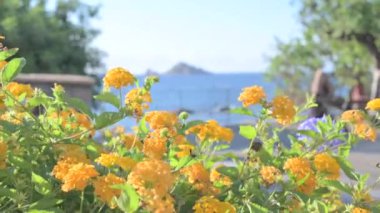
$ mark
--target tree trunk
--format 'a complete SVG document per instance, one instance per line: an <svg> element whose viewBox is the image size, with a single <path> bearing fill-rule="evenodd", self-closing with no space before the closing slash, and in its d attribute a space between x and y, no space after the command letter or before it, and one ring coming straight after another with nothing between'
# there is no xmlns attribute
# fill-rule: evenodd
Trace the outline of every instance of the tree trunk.
<svg viewBox="0 0 380 213"><path fill-rule="evenodd" d="M373 76L371 90L371 94L370 98L372 99L380 97L380 68L378 67L376 67L373 73Z"/></svg>

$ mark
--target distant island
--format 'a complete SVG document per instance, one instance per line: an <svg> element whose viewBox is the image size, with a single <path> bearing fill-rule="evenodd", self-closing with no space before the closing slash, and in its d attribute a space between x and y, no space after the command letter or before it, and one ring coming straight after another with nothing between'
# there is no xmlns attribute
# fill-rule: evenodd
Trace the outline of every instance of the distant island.
<svg viewBox="0 0 380 213"><path fill-rule="evenodd" d="M198 75L211 74L211 73L202 69L185 63L181 62L174 66L166 72L163 74L172 75Z"/></svg>

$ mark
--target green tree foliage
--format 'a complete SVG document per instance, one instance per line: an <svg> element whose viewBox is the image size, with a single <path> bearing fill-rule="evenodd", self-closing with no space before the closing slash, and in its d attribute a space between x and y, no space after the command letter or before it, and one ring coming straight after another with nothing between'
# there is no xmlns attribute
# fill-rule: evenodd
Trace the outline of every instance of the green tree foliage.
<svg viewBox="0 0 380 213"><path fill-rule="evenodd" d="M358 77L368 83L371 76L371 70L380 70L380 23L377 18L380 17L380 0L369 1L359 0L296 0L296 5L299 9L299 19L304 31L299 37L288 42L277 42L277 52L270 57L269 75L272 79L285 80L283 87L289 90L294 94L299 96L304 88L308 89L308 83L312 77L315 70L327 65L332 65L333 70L335 75L341 84L348 86L353 85ZM298 82L305 77L308 81Z"/></svg>
<svg viewBox="0 0 380 213"><path fill-rule="evenodd" d="M100 58L102 54L99 50L90 46L93 39L99 34L98 30L92 28L89 24L91 19L97 16L99 7L85 4L78 0L59 0L55 1L39 0L15 0L13 1L0 1L0 34L4 35L7 39L5 43L6 46L17 46L21 48L19 54L24 56L29 60L23 72L60 73L85 74L86 70L98 68L102 65Z"/></svg>

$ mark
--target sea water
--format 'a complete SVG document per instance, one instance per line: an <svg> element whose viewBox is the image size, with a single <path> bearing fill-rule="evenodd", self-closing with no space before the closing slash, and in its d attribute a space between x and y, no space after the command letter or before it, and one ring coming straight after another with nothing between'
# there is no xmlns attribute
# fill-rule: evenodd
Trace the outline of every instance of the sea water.
<svg viewBox="0 0 380 213"><path fill-rule="evenodd" d="M189 120L205 120L214 119L224 125L231 125L245 123L249 123L252 119L251 117L233 114L230 113L229 110L237 107L241 107L241 103L237 100L242 88L254 85L262 86L267 94L268 98L272 98L275 93L276 85L265 79L264 73L248 73L246 74L221 74L199 75L165 75L159 76L160 82L153 85L151 90L152 102L150 105L150 110L166 110L175 112L186 111L190 114ZM126 119L120 123L128 128L133 124L133 119ZM101 106L102 110L113 111L112 106L108 104ZM144 76L138 76L141 85L144 81ZM126 94L130 88L123 89L122 94ZM119 91L112 90L117 96Z"/></svg>

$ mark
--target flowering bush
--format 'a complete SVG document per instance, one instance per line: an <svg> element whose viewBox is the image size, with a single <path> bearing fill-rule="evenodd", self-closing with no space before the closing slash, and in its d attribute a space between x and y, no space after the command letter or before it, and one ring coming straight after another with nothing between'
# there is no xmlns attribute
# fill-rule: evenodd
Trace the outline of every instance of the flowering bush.
<svg viewBox="0 0 380 213"><path fill-rule="evenodd" d="M61 85L54 85L51 97L39 89L12 81L21 70L26 61L22 58L12 58L18 49L2 49L0 53L1 88L0 93L0 212L7 212L136 212L291 212L380 212L379 202L372 198L366 182L368 176L357 173L348 160L351 147L363 139L374 141L376 137L375 125L364 111L346 111L335 121L328 117L318 120L304 122L297 131L297 126L303 122L302 111L313 106L312 101L299 109L288 96L280 96L268 101L263 88L256 86L243 89L239 99L244 106L232 112L251 116L254 125L240 125L240 134L247 139L247 147L243 158L227 151L235 135L231 129L220 126L217 121L193 121L185 112L178 115L164 111L147 111L152 100L150 89L159 79L149 76L140 87L135 77L126 69L116 68L109 71L104 78L104 91L94 98L100 102L110 103L115 110L96 114L80 100L68 97ZM136 119L136 127L127 131L122 127L114 127L115 123L127 117ZM121 98L110 92L111 88L121 91L125 86L130 88L123 103ZM380 99L368 102L368 110L375 111L380 109ZM261 111L250 110L251 105L261 105ZM290 139L290 146L284 144L284 134ZM350 184L341 180L345 175L350 179ZM332 141L340 141L335 146L328 146Z"/></svg>

